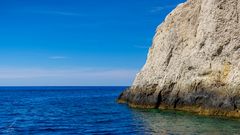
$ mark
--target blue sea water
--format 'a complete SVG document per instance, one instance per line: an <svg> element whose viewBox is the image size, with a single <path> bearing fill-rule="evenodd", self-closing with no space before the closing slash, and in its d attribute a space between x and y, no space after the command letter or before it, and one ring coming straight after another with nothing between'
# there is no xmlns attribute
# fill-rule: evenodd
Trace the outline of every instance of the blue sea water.
<svg viewBox="0 0 240 135"><path fill-rule="evenodd" d="M232 119L227 119L212 117L206 117L180 112L139 109L133 109L123 104L117 104L116 99L118 96L126 87L0 87L0 134L5 134L9 135L14 134L19 135L31 134L42 135L83 134L121 134L125 135L130 134L187 134L224 134L240 134L240 120Z"/></svg>

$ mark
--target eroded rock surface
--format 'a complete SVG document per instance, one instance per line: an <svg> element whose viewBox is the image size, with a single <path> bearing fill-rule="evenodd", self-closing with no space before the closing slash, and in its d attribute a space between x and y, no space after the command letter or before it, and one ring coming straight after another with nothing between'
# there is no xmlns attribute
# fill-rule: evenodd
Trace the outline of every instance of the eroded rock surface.
<svg viewBox="0 0 240 135"><path fill-rule="evenodd" d="M157 28L155 38L154 36L152 47L150 48L146 64L137 76L132 87L122 93L119 97L119 102L126 102L133 107L154 108L176 109L194 112L206 115L220 115L234 117L240 117L240 0L190 0L180 5L166 17L165 21Z"/></svg>

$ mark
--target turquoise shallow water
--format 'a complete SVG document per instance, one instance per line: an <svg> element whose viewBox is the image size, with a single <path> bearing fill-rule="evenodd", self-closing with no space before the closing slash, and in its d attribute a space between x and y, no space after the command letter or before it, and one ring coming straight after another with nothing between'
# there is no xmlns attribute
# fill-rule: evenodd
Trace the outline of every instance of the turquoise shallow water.
<svg viewBox="0 0 240 135"><path fill-rule="evenodd" d="M154 110L136 109L132 109L122 104L117 104L115 101L117 97L126 87L0 87L0 134L18 134L22 135L29 134L36 134L43 135L47 134L51 135L74 134L168 134L172 135L177 134L202 134L219 135L240 134L240 120L228 119L212 117L206 117L180 112Z"/></svg>

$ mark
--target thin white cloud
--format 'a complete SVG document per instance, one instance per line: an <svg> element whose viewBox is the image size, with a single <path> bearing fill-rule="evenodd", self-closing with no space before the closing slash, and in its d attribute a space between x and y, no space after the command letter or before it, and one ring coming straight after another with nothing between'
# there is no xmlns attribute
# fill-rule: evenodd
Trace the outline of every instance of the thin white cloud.
<svg viewBox="0 0 240 135"><path fill-rule="evenodd" d="M96 69L92 68L74 69L36 69L38 68L32 69L22 69L18 68L14 69L15 68L9 69L2 69L4 68L0 69L0 85L11 85L9 86L16 85L70 85L130 85L132 82L138 70L130 69Z"/></svg>
<svg viewBox="0 0 240 135"><path fill-rule="evenodd" d="M165 5L167 6L162 6L154 7L149 11L152 13L160 12L164 10L169 9L176 7L176 5Z"/></svg>
<svg viewBox="0 0 240 135"><path fill-rule="evenodd" d="M74 12L64 11L58 11L44 10L25 10L21 12L24 13L29 13L36 14L49 15L64 16L75 16L80 17L78 16L82 17L87 15L86 14ZM16 11L14 12L18 12L18 13L22 11Z"/></svg>
<svg viewBox="0 0 240 135"><path fill-rule="evenodd" d="M149 46L141 45L136 45L133 47L137 48L142 49L149 49Z"/></svg>
<svg viewBox="0 0 240 135"><path fill-rule="evenodd" d="M85 69L0 69L0 79L9 79L26 78L45 77L68 77L72 78L79 77L114 77L112 76L119 77L123 77L127 75L131 75L136 73L136 70L126 69L95 69L87 68Z"/></svg>
<svg viewBox="0 0 240 135"><path fill-rule="evenodd" d="M35 11L35 13L44 14L56 15L67 16L86 16L84 14L72 12L60 11Z"/></svg>
<svg viewBox="0 0 240 135"><path fill-rule="evenodd" d="M56 60L60 60L67 59L69 57L61 56L53 56L49 57L49 59Z"/></svg>

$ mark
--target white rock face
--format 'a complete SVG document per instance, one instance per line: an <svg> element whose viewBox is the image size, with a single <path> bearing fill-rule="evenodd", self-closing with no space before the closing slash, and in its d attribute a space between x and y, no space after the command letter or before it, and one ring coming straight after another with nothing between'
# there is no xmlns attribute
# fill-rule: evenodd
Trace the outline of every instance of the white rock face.
<svg viewBox="0 0 240 135"><path fill-rule="evenodd" d="M165 21L157 28L155 36L153 40L152 47L150 48L146 64L137 76L131 88L123 93L119 98L137 106L151 105L156 104L161 108L161 106L173 106L173 108L184 108L187 106L196 106L204 110L208 110L212 107L220 113L216 114L233 116L229 112L235 111L234 116L240 115L237 113L240 108L240 0L190 0L180 5L166 17ZM152 97L144 97L148 92L147 96L152 95ZM226 110L224 113L220 110ZM151 103L147 102L152 99Z"/></svg>
<svg viewBox="0 0 240 135"><path fill-rule="evenodd" d="M222 77L222 81L234 85L240 85L240 58L240 14L240 0L191 0L178 6L173 12L169 14L164 23L159 26L153 41L153 44L150 50L146 64L142 70L137 76L133 85L142 85L155 83L160 84L170 81L177 82L190 83L196 80L204 80L208 81L213 74L215 73ZM229 68L228 71L224 71L224 68Z"/></svg>

